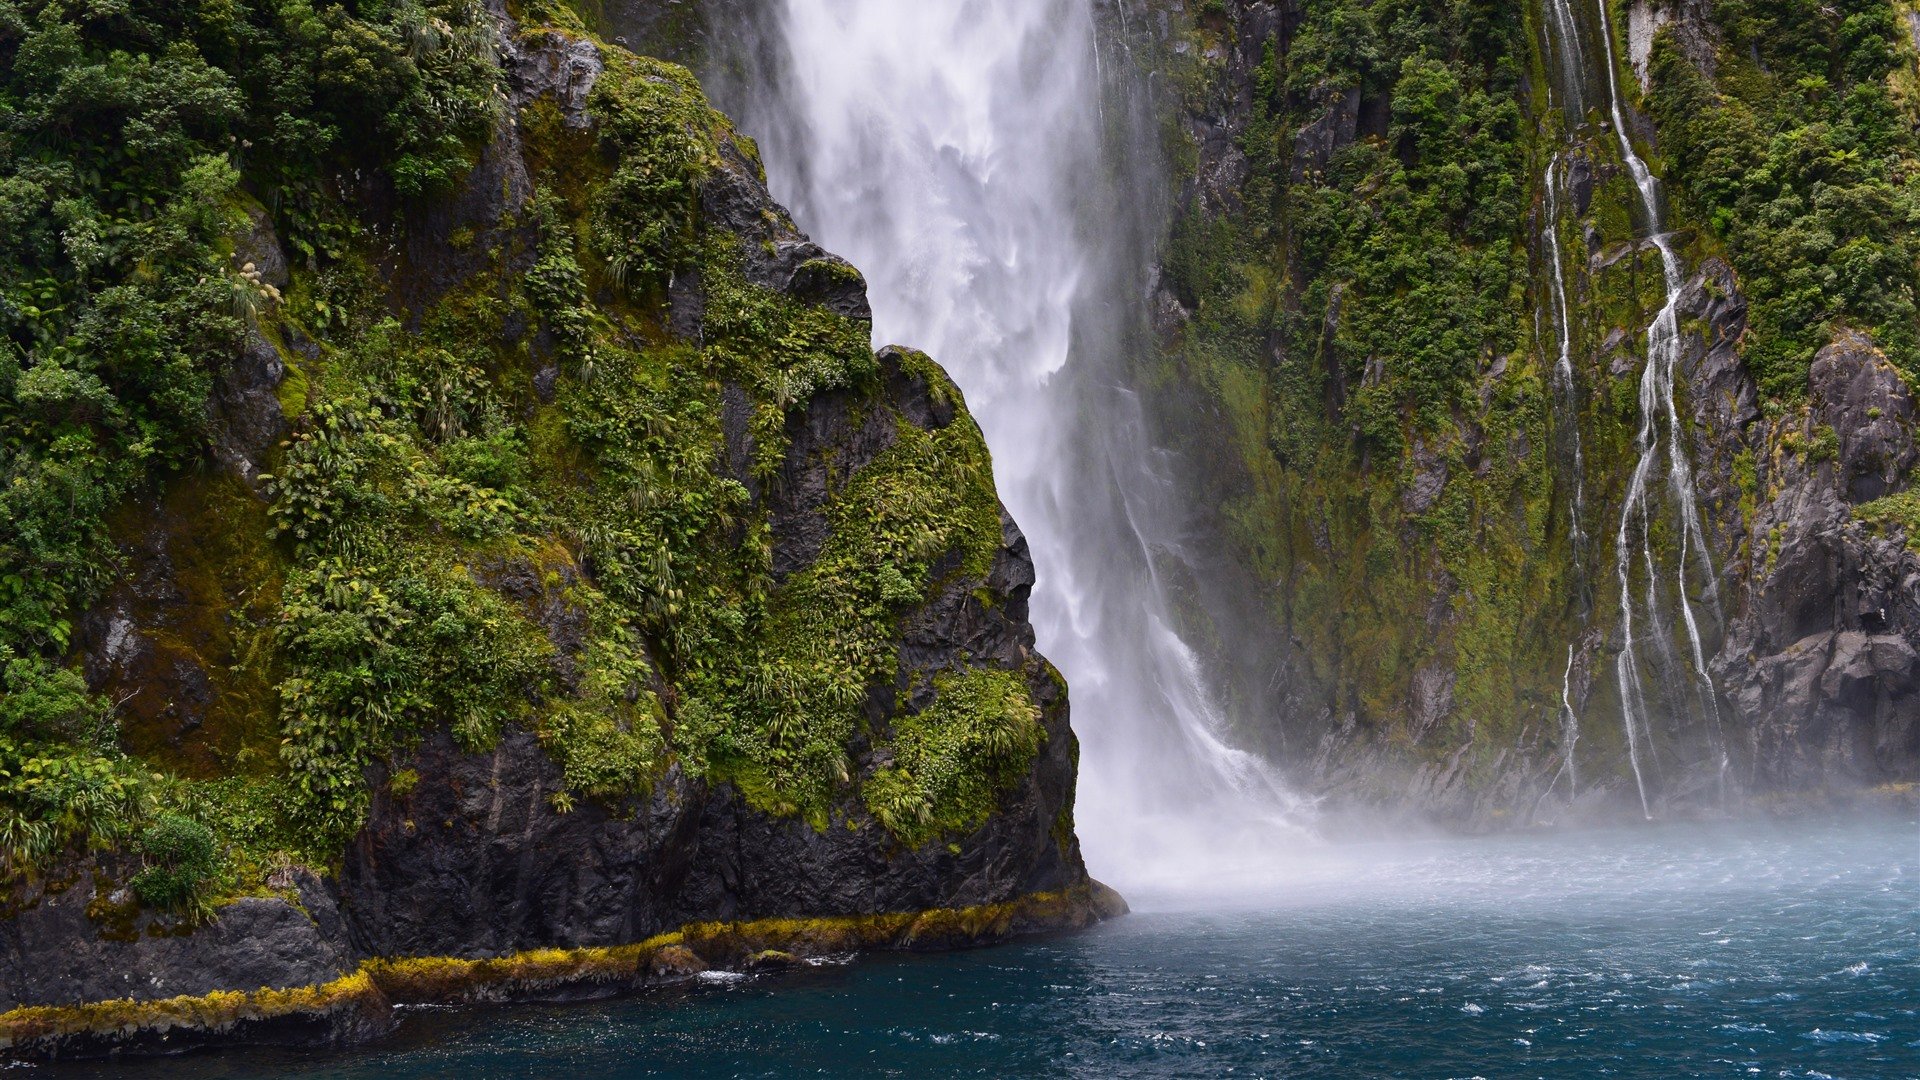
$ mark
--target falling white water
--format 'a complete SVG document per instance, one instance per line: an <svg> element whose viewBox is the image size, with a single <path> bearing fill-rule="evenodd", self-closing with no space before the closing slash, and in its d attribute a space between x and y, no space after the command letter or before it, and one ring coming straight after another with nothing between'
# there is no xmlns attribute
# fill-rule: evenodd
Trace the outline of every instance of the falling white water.
<svg viewBox="0 0 1920 1080"><path fill-rule="evenodd" d="M1555 366L1556 392L1561 396L1571 448L1574 485L1570 532L1577 574L1584 575L1585 523L1584 451L1578 421L1576 377L1572 358L1573 332L1559 237L1559 212L1561 155L1556 154L1548 163L1545 179L1546 206L1543 230L1546 251L1551 264L1551 280L1560 345ZM1575 756L1579 735L1579 718L1571 699L1571 678L1577 654L1575 646L1569 645L1561 698L1563 772L1568 777L1569 799L1578 796L1578 774ZM1569 51L1577 54L1577 46L1569 46ZM1558 782L1557 774L1548 789Z"/></svg>
<svg viewBox="0 0 1920 1080"><path fill-rule="evenodd" d="M1684 284L1684 267L1663 230L1658 182L1634 148L1625 120L1617 76L1617 63L1608 0L1597 0L1605 49L1605 67L1610 114L1621 152L1639 193L1652 241L1661 257L1666 300L1647 331L1648 355L1638 395L1642 421L1636 436L1639 459L1631 478L1616 540L1617 572L1620 586L1624 639L1616 665L1630 760L1644 815L1653 814L1641 762L1643 744L1651 750L1650 720L1636 654L1638 643L1630 578L1635 522L1648 574L1647 606L1655 641L1664 648L1667 636L1660 626L1649 500L1649 481L1659 455L1658 416L1665 414L1668 430L1669 481L1679 508L1679 550L1675 565L1679 605L1691 653L1692 667L1713 718L1715 744L1723 777L1728 765L1719 727L1717 696L1707 669L1699 627L1688 590L1688 558L1696 550L1704 566L1706 584L1717 605L1717 577L1701 524L1691 467L1675 399L1675 373L1681 345L1677 310Z"/></svg>
<svg viewBox="0 0 1920 1080"><path fill-rule="evenodd" d="M1555 321L1559 337L1554 373L1555 390L1560 399L1572 456L1573 496L1570 518L1570 536L1576 579L1584 597L1588 535L1586 531L1584 446L1579 426L1577 381L1573 361L1573 330L1559 230L1564 154L1557 153L1549 160L1543 180L1546 205L1542 232L1550 269ZM1584 117L1587 106L1583 75L1589 68L1570 0L1552 0L1549 10L1548 46L1557 52L1562 80L1548 83L1549 97L1558 89L1562 111L1576 125ZM1563 675L1560 716L1562 728L1562 765L1541 795L1541 802L1555 789L1561 775L1567 776L1569 801L1579 796L1576 750L1580 738L1579 717L1572 700L1571 681L1578 654L1578 646L1570 643Z"/></svg>
<svg viewBox="0 0 1920 1080"><path fill-rule="evenodd" d="M1152 208L1102 204L1102 79L1089 0L784 0L775 41L783 71L738 109L761 140L774 191L816 240L860 266L870 282L877 345L898 341L926 349L953 374L987 435L1001 496L1029 539L1040 577L1031 608L1041 648L1065 673L1083 746L1076 822L1091 871L1126 891L1270 888L1284 878L1278 856L1299 842L1304 809L1261 758L1234 747L1195 652L1176 630L1158 570L1181 551L1174 481L1164 454L1147 443L1136 401L1114 385L1128 314L1141 308L1118 267L1143 268L1151 252L1134 246L1154 229L1101 216L1150 213Z"/></svg>
<svg viewBox="0 0 1920 1080"><path fill-rule="evenodd" d="M1569 644L1567 665L1563 673L1563 683L1561 700L1564 728L1564 766L1568 775L1570 797L1578 795L1578 773L1576 751L1579 738L1578 715L1571 701L1571 680L1576 654L1576 647Z"/></svg>
<svg viewBox="0 0 1920 1080"><path fill-rule="evenodd" d="M1577 384L1573 361L1573 331L1559 236L1559 213L1561 156L1556 154L1548 166L1545 179L1546 212L1543 230L1547 252L1551 263L1551 280L1559 338L1555 371L1556 391L1562 395L1568 416L1567 428L1571 441L1574 487L1571 523L1572 540L1576 554L1584 551L1586 541L1585 526L1584 448L1577 420Z"/></svg>
<svg viewBox="0 0 1920 1080"><path fill-rule="evenodd" d="M1549 6L1550 27L1548 31L1549 44L1559 53L1560 69L1563 75L1559 88L1564 99L1560 104L1569 116L1576 119L1585 115L1588 106L1582 75L1590 69L1576 19L1571 7L1571 0L1552 0Z"/></svg>

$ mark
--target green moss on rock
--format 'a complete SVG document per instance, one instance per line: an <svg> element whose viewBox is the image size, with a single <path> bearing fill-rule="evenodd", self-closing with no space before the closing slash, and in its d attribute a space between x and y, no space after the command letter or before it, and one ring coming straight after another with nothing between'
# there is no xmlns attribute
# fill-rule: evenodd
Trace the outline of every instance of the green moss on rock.
<svg viewBox="0 0 1920 1080"><path fill-rule="evenodd" d="M1045 735L1022 672L977 669L937 675L931 682L935 697L927 708L895 718L892 742L893 763L877 772L863 787L864 802L877 819L908 843L918 843L939 835L963 833L983 823L996 807L1000 795L1026 775Z"/></svg>

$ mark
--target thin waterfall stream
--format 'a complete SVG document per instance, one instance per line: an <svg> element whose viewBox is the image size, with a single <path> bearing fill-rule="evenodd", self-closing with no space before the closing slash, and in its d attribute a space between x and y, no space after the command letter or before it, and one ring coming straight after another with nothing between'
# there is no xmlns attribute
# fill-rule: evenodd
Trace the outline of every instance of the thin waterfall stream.
<svg viewBox="0 0 1920 1080"><path fill-rule="evenodd" d="M1579 424L1576 375L1573 363L1573 328L1559 235L1562 154L1557 153L1550 159L1545 175L1544 247L1549 260L1555 323L1558 330L1558 353L1554 368L1555 389L1560 401L1572 456L1573 498L1570 515L1570 530L1576 574L1585 576L1585 459ZM1579 739L1579 716L1572 701L1572 677L1578 653L1577 645L1569 644L1561 691L1562 761L1560 773L1567 776L1569 800L1578 796L1577 746ZM1557 773L1541 796L1544 800L1560 780Z"/></svg>
<svg viewBox="0 0 1920 1080"><path fill-rule="evenodd" d="M1677 505L1679 547L1673 571L1678 587L1678 605L1690 650L1691 668L1712 719L1714 744L1723 778L1729 765L1719 734L1718 705L1693 604L1688 591L1688 563L1695 552L1703 565L1706 589L1717 604L1716 574L1699 514L1691 464L1675 397L1675 376L1681 348L1678 309L1685 283L1685 269L1666 232L1659 182L1632 144L1619 86L1612 21L1606 0L1598 0L1609 115L1621 154L1639 195L1649 236L1661 259L1665 300L1647 331L1647 356L1639 391L1640 424L1635 439L1639 457L1629 482L1616 539L1616 570L1619 583L1623 640L1616 667L1629 758L1643 814L1653 816L1642 757L1652 752L1651 716L1637 655L1642 639L1634 608L1631 561L1637 549L1647 568L1646 607L1654 645L1666 650L1668 638L1661 624L1656 554L1653 550L1650 481L1660 455L1659 417L1666 417L1668 477ZM1554 22L1572 27L1570 13L1564 12ZM1577 56L1577 38L1571 40L1566 53Z"/></svg>
<svg viewBox="0 0 1920 1080"><path fill-rule="evenodd" d="M1157 160L1151 146L1105 157L1103 139L1111 137L1105 80L1131 77L1099 62L1099 31L1087 0L984 0L968 4L903 4L893 0L784 0L761 48L778 67L730 106L762 143L772 189L817 241L847 257L868 276L877 345L899 342L923 348L953 374L987 436L1003 501L1030 541L1039 576L1031 608L1040 648L1065 674L1083 747L1076 821L1091 871L1130 893L1255 886L1298 841L1309 809L1262 758L1236 747L1202 659L1180 632L1161 569L1185 554L1172 460L1149 442L1138 402L1121 382L1122 358L1141 311L1139 278L1162 228L1156 198L1101 198L1115 165Z"/></svg>
<svg viewBox="0 0 1920 1080"><path fill-rule="evenodd" d="M1580 427L1578 382L1574 362L1575 330L1560 232L1567 171L1572 166L1569 150L1563 146L1551 155L1543 173L1544 212L1541 226L1542 250L1549 263L1548 281L1552 303L1550 314L1557 336L1552 382L1558 410L1556 417L1570 460L1572 496L1569 515L1569 537L1583 633L1590 632L1592 615L1589 583L1585 448ZM1591 67L1570 0L1551 0L1548 6L1547 44L1558 64L1560 79L1547 81L1549 103L1558 106L1571 131L1584 121L1589 99L1584 79ZM1561 766L1537 799L1534 814L1556 788L1562 775L1567 778L1569 803L1579 796L1578 749L1581 719L1573 700L1573 676L1583 646L1577 641L1569 642L1560 690Z"/></svg>

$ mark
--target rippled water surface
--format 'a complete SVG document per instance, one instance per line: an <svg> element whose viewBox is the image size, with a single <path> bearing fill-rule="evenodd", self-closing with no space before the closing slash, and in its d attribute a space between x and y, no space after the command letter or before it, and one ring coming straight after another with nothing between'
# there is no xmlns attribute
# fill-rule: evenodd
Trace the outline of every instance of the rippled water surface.
<svg viewBox="0 0 1920 1080"><path fill-rule="evenodd" d="M878 958L772 977L717 977L690 993L584 1005L411 1013L398 1037L357 1055L299 1059L227 1055L184 1060L160 1071L179 1076L435 1077L866 1076L1621 1076L1920 1077L1920 829L1909 819L1880 819L1867 824L1799 823L1780 826L1688 826L1395 845L1342 845L1302 859L1291 882L1259 897L1138 896L1136 914L1090 933L954 955Z"/></svg>

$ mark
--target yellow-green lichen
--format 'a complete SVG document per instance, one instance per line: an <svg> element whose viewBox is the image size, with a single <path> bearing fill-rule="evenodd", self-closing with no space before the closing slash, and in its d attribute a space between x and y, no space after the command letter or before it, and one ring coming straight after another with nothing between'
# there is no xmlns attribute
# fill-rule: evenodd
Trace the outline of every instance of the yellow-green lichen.
<svg viewBox="0 0 1920 1080"><path fill-rule="evenodd" d="M367 970L360 970L323 985L285 989L264 988L250 992L218 991L205 995L142 1001L123 999L66 1006L23 1006L0 1015L0 1049L24 1053L56 1049L61 1041L78 1036L124 1041L146 1034L166 1035L173 1032L224 1034L242 1023L298 1016L322 1016L352 1009L386 1006L375 981Z"/></svg>
<svg viewBox="0 0 1920 1080"><path fill-rule="evenodd" d="M355 972L319 986L227 992L144 1001L127 999L60 1006L22 1006L0 1014L0 1049L27 1056L51 1055L67 1040L83 1037L110 1042L180 1032L221 1035L244 1023L289 1018L321 1018L356 1009L386 1009L392 1004L447 1003L534 994L588 983L624 990L684 976L713 965L738 965L771 955L818 956L865 950L947 948L993 941L1024 932L1084 926L1115 913L1121 905L1102 887L1091 883L1055 892L1035 893L992 905L902 913L695 924L633 944L612 947L533 950L499 958L477 960L439 957L370 959Z"/></svg>

